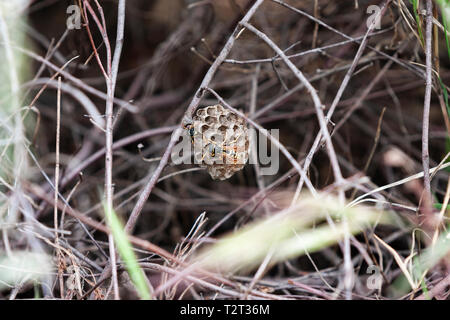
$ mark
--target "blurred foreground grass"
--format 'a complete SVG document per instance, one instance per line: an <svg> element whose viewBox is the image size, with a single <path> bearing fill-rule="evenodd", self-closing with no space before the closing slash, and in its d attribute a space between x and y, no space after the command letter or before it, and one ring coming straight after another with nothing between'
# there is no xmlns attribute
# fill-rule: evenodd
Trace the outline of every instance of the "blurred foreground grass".
<svg viewBox="0 0 450 320"><path fill-rule="evenodd" d="M389 224L393 222L388 213L362 206L348 207L339 204L339 200L331 196L322 196L316 199L312 198L304 198L293 206L275 215L250 224L237 231L222 238L215 244L204 249L195 259L204 267L228 273L247 272L259 266L266 257L270 255L270 265L309 253L315 252L337 243L343 239L346 233L345 223L348 223L348 231L352 234L356 234L369 227L374 228L378 223ZM345 215L347 222L342 221Z"/></svg>
<svg viewBox="0 0 450 320"><path fill-rule="evenodd" d="M28 149L30 144L26 137L26 121L30 108L24 106L21 84L29 75L29 61L15 49L27 47L27 43L24 28L26 24L26 19L22 13L28 5L29 0L15 0L13 1L0 1L0 124L0 229L2 233L3 239L19 237L22 233L8 234L9 228L19 221L19 217L22 212L26 221L30 222L32 212L21 186L22 181L26 178L29 170L28 157ZM29 281L38 281L48 277L52 269L52 259L34 239L31 246L33 253L8 247L9 242L5 240L5 251L0 250L0 289L7 287L20 286ZM27 238L31 241L32 235L28 234Z"/></svg>

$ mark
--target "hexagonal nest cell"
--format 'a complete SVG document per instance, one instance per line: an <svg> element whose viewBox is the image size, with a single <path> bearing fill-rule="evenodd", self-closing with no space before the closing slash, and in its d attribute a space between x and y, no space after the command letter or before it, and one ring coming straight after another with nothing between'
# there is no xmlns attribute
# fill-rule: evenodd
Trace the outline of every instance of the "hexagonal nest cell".
<svg viewBox="0 0 450 320"><path fill-rule="evenodd" d="M208 106L197 110L192 123L193 132L194 158L196 163L205 168L210 175L215 180L225 180L229 178L238 171L242 170L248 160L249 141L248 132L245 120L239 117L238 115L218 104L213 106Z"/></svg>

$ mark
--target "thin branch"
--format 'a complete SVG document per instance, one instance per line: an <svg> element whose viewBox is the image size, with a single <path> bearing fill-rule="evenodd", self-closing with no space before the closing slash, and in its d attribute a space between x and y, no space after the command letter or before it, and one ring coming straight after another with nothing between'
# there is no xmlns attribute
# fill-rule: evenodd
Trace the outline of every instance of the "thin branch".
<svg viewBox="0 0 450 320"><path fill-rule="evenodd" d="M297 53L286 56L290 59L299 57L315 53L322 53L326 50L346 45L347 44L356 42L358 43L366 37L366 35L361 36L354 38L349 39L351 40L346 40L339 42L312 49L307 50ZM223 63L236 64L249 64L270 63L273 61L283 60L277 55L271 58L256 59L242 60L226 59ZM372 37L378 35L391 31L392 28L388 28L383 30L371 33L368 37Z"/></svg>
<svg viewBox="0 0 450 320"><path fill-rule="evenodd" d="M72 82L81 89L82 89L91 94L104 100L108 99L107 98L107 94L93 87L88 85L80 79L74 76L70 73L62 70L62 68L55 65L43 57L29 50L23 48L11 46L16 50L44 64L54 71L58 72L68 80ZM127 101L121 100L123 99L114 98L114 103L126 109L130 112L134 113L139 110L136 106Z"/></svg>
<svg viewBox="0 0 450 320"><path fill-rule="evenodd" d="M390 184L379 187L368 192L360 196L348 204L349 207L355 206L368 196L403 184L413 180L423 178L424 176L424 171L418 173ZM441 170L445 169L450 167L450 163L448 162L446 163L447 159L450 158L450 153L448 153L443 159L439 165L429 170L429 174L434 174Z"/></svg>
<svg viewBox="0 0 450 320"><path fill-rule="evenodd" d="M252 136L253 142L251 145L250 156L252 157L254 165L254 169L257 183L259 189L261 190L265 189L265 185L264 178L261 174L260 166L259 162L257 158L257 151L256 136ZM256 64L255 73L252 79L251 87L250 100L250 108L249 117L251 118L254 114L256 110L258 89L258 79L260 71L260 64ZM266 215L268 215L270 211L266 201L263 205Z"/></svg>
<svg viewBox="0 0 450 320"><path fill-rule="evenodd" d="M106 49L107 59L106 57L107 69L106 74L96 53L96 56L105 78L107 88L107 92L105 114L106 118L105 137L105 194L107 210L113 210L114 207L113 202L114 195L113 176L113 113L114 99L117 76L123 44L123 40L125 21L125 0L119 0L118 5L117 31L116 36L116 44L113 58L109 39L107 34L105 18L101 7L97 0L94 0L101 17L102 21L100 22L88 1L84 1L85 7L87 7L93 18L102 36ZM114 244L114 238L112 234L108 235L110 258L110 268L112 272L112 284L115 300L119 299L119 292L117 274L116 256ZM95 53L96 48L92 41L92 37L89 32L93 48Z"/></svg>
<svg viewBox="0 0 450 320"><path fill-rule="evenodd" d="M322 20L317 19L309 14L286 3L280 0L271 0L271 1L287 8L297 13L302 15L324 27L327 29L332 31L347 39L351 40L356 43L360 43L361 41L355 39L323 22ZM389 55L384 52L379 50L373 46L367 45L368 48L387 59L391 60L415 74L420 77L424 77L423 73L418 69L396 58ZM391 2L393 0L387 0L387 3ZM376 22L376 19L373 20Z"/></svg>
<svg viewBox="0 0 450 320"><path fill-rule="evenodd" d="M105 186L106 204L109 210L113 210L113 201L114 189L112 180L113 168L113 110L114 98L117 76L123 44L123 40L125 20L125 0L119 0L118 7L117 29L116 42L113 61L111 63L111 51L110 44L107 37L106 30L105 31L104 41L107 48L108 73L107 84L107 93L108 97L106 103L106 137L105 170ZM109 234L110 259L112 271L113 286L115 298L117 301L119 298L119 294L116 263L116 254L114 248L114 238L112 234ZM105 25L104 17L102 11L100 12L103 19L103 24ZM96 1L100 11L102 10L97 1Z"/></svg>
<svg viewBox="0 0 450 320"><path fill-rule="evenodd" d="M168 127L164 127L146 130L126 137L114 142L113 147L113 151L121 148L127 145L140 140L154 136L173 132L177 128L174 126L170 126ZM69 171L61 182L61 186L63 187L78 175L83 170L91 164L102 157L105 153L107 149L103 148L82 161L74 168Z"/></svg>
<svg viewBox="0 0 450 320"><path fill-rule="evenodd" d="M56 133L56 141L55 154L56 152L55 161L55 175L54 206L54 215L55 243L58 247L59 243L58 226L58 209L57 205L59 189L60 160L60 126L61 104L61 77L58 77L57 103L57 110ZM60 295L62 299L64 296L64 287L62 275L62 269L58 266L58 274L60 289ZM57 248L56 252L58 260L62 259L62 254L61 250ZM58 265L61 263L58 261Z"/></svg>
<svg viewBox="0 0 450 320"><path fill-rule="evenodd" d="M425 211L431 211L431 187L429 163L429 120L432 85L432 21L433 17L432 8L432 0L426 0L426 22L425 43L426 65L426 84L424 102L424 106L422 128L422 161L424 173L424 182L425 192L424 205Z"/></svg>

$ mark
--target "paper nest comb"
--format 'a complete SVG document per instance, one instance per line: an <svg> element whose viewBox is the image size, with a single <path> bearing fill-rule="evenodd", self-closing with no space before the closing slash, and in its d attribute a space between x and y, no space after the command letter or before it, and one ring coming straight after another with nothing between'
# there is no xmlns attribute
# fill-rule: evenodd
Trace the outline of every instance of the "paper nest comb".
<svg viewBox="0 0 450 320"><path fill-rule="evenodd" d="M197 110L193 119L191 134L194 147L194 154L195 162L204 167L214 180L226 180L242 169L248 160L249 141L248 134L248 130L245 121L233 112L219 105L209 106Z"/></svg>

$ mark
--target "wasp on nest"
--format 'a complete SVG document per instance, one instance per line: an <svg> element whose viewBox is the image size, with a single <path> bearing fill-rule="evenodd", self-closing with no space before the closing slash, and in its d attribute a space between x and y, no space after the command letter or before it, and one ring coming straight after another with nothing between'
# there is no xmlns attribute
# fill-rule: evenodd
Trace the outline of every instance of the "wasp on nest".
<svg viewBox="0 0 450 320"><path fill-rule="evenodd" d="M233 112L218 104L213 106L209 106L197 110L195 115L190 123L185 123L184 127L189 135L194 148L194 158L196 163L205 168L210 175L215 180L225 180L229 178L237 172L242 170L248 160L249 145L248 130L245 121Z"/></svg>

